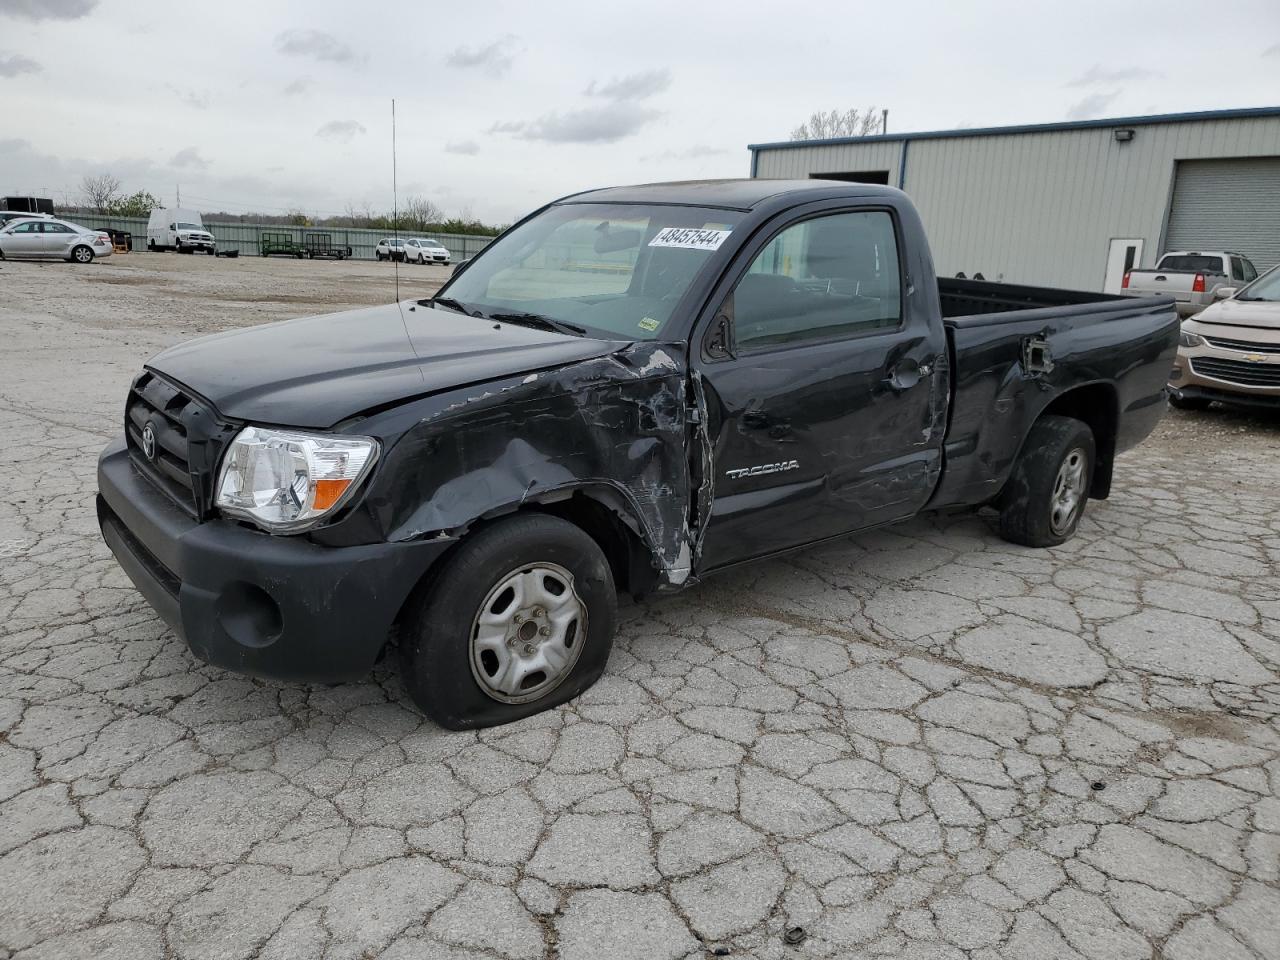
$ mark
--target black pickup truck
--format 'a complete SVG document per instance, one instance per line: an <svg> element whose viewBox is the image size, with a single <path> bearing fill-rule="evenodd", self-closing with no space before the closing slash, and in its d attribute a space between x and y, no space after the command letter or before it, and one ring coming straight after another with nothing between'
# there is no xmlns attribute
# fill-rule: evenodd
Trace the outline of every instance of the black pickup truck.
<svg viewBox="0 0 1280 960"><path fill-rule="evenodd" d="M619 591L636 597L681 588L730 566L944 508L995 506L1004 537L1033 547L1059 544L1074 534L1087 498L1107 497L1116 453L1142 441L1161 417L1179 327L1171 298L1137 299L936 277L921 221L907 197L895 189L837 182L744 180L612 188L570 196L527 216L456 273L434 298L223 333L171 348L147 364L127 396L123 436L101 454L97 508L104 538L133 582L200 659L235 671L287 680L336 681L359 678L394 647L410 697L438 723L457 729L508 722L570 699L600 677L610 650Z"/></svg>

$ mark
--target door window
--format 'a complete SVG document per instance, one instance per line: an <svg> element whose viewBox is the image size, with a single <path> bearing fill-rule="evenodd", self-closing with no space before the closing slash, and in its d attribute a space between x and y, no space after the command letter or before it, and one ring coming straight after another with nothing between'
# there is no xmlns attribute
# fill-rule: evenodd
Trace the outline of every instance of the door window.
<svg viewBox="0 0 1280 960"><path fill-rule="evenodd" d="M881 210L834 214L803 221L784 229L765 246L739 281L733 295L735 337L738 348L746 350L847 337L873 330L898 326L902 318L901 279L894 222L890 214Z"/></svg>
<svg viewBox="0 0 1280 960"><path fill-rule="evenodd" d="M1257 278L1257 272L1250 260L1242 257L1243 273L1245 282L1250 282Z"/></svg>
<svg viewBox="0 0 1280 960"><path fill-rule="evenodd" d="M16 234L29 234L38 233L40 224L36 222L29 222L20 224L13 228L10 232Z"/></svg>
<svg viewBox="0 0 1280 960"><path fill-rule="evenodd" d="M1231 273L1231 278L1237 281L1241 281L1245 280L1243 267L1240 257L1230 257Z"/></svg>
<svg viewBox="0 0 1280 960"><path fill-rule="evenodd" d="M68 227L62 224L54 223L44 223L42 232L52 234L69 234L74 232Z"/></svg>

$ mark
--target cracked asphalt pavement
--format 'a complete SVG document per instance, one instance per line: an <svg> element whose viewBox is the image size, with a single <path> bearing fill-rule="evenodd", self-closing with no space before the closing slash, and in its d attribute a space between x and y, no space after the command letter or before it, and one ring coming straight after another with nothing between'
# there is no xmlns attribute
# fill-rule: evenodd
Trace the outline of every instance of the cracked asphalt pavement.
<svg viewBox="0 0 1280 960"><path fill-rule="evenodd" d="M360 684L309 687L258 682L201 665L162 625L105 550L92 509L96 453L119 430L126 387L145 357L195 333L389 299L389 265L221 261L139 253L92 266L0 264L0 828L0 959L289 958L667 960L689 957L875 957L994 960L1239 960L1280 956L1280 418L1170 413L1153 439L1120 459L1113 499L1091 505L1076 539L1059 549L1029 550L1002 543L986 516L932 517L723 575L673 599L623 608L621 633L603 680L576 701L525 722L475 733L444 732L416 714L387 666ZM426 292L443 274L403 269L402 292Z"/></svg>

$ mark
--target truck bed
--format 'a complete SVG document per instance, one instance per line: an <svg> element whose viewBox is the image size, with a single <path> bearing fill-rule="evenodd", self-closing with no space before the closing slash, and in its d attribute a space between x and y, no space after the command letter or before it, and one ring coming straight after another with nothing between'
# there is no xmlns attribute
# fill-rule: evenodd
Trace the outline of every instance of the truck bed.
<svg viewBox="0 0 1280 960"><path fill-rule="evenodd" d="M1123 299L1131 302L1132 298L1052 288L962 279L939 278L937 282L943 318L948 326L971 325L995 314L1048 308L1108 303Z"/></svg>
<svg viewBox="0 0 1280 960"><path fill-rule="evenodd" d="M943 476L930 506L937 507L986 502L1002 489L1026 432L1054 398L1062 398L1072 407L1063 411L1092 423L1109 418L1115 425L1112 449L1098 449L1100 464L1145 438L1165 408L1163 390L1176 350L1178 319L1171 296L1134 297L967 280L939 279L938 290L949 343L953 393L946 440Z"/></svg>

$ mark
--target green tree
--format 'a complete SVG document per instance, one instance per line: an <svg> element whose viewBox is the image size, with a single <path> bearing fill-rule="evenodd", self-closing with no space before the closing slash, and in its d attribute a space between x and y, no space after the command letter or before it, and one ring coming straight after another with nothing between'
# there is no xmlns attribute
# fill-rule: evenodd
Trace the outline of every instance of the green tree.
<svg viewBox="0 0 1280 960"><path fill-rule="evenodd" d="M152 209L162 206L161 201L147 191L139 191L130 196L112 199L108 204L105 212L113 216L128 217L148 217Z"/></svg>

